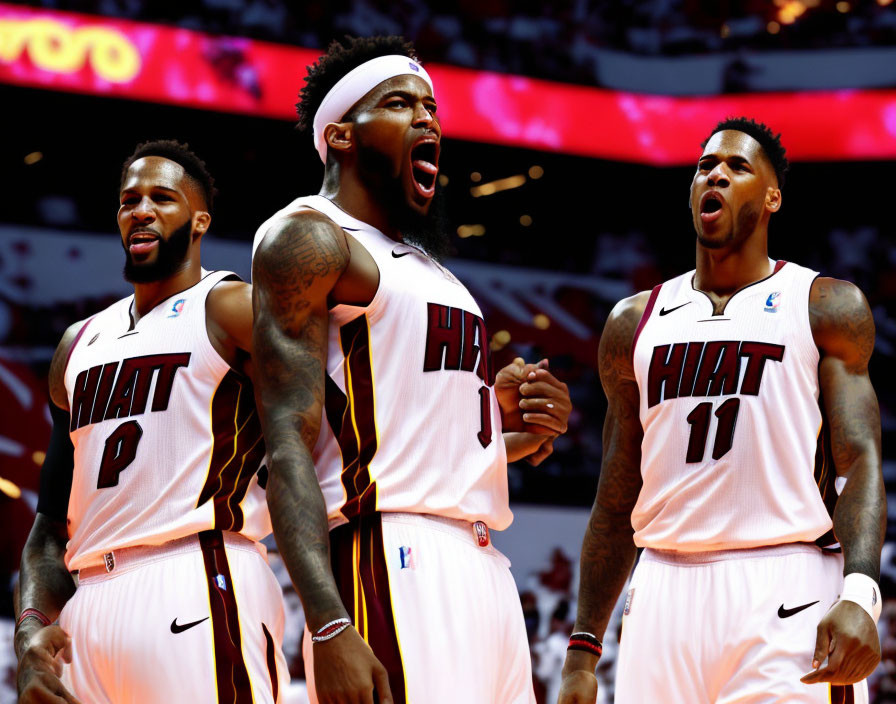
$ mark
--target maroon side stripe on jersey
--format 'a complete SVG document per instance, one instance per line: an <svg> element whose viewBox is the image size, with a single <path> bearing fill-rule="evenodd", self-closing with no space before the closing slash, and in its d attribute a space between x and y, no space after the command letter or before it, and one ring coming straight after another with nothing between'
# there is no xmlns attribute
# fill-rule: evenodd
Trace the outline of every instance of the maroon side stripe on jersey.
<svg viewBox="0 0 896 704"><path fill-rule="evenodd" d="M343 461L341 480L346 491L346 502L341 511L348 519L376 511L376 484L371 481L368 466L377 450L377 438L375 418L373 378L368 323L365 315L361 315L340 328L340 339L345 361L345 377L348 396L343 395L332 381L327 386L326 406L328 419L339 444Z"/></svg>
<svg viewBox="0 0 896 704"><path fill-rule="evenodd" d="M396 704L405 704L406 698L404 669L392 607L392 601L383 540L381 513L375 512L371 515L363 515L351 522L331 531L331 564L343 602L357 628L388 672L391 690Z"/></svg>
<svg viewBox="0 0 896 704"><path fill-rule="evenodd" d="M829 514L833 519L834 511L838 496L835 485L837 476L833 461L829 423L824 416L822 400L820 396L819 403L822 409L822 425L818 436L815 460L815 469L814 476L823 502ZM837 541L832 529L814 541L822 548L834 545Z"/></svg>
<svg viewBox="0 0 896 704"><path fill-rule="evenodd" d="M240 630L234 589L221 530L199 532L200 544L205 566L211 611L218 697L218 704L252 704L253 700L249 675L242 655Z"/></svg>
<svg viewBox="0 0 896 704"><path fill-rule="evenodd" d="M213 498L214 503L215 529L239 532L243 526L244 518L240 504L245 497L252 477L259 467L265 452L265 447L251 383L247 378L231 370L226 374L217 387L211 403L211 430L214 439L207 479L197 502L197 508Z"/></svg>
<svg viewBox="0 0 896 704"><path fill-rule="evenodd" d="M265 624L261 624L264 633L266 644L266 660L271 682L273 701L277 703L279 687L274 641L270 633Z"/></svg>
<svg viewBox="0 0 896 704"><path fill-rule="evenodd" d="M831 704L855 704L854 685L830 685L830 700Z"/></svg>
<svg viewBox="0 0 896 704"><path fill-rule="evenodd" d="M659 284L653 288L650 295L643 313L634 334L632 342L632 359L634 359L634 353L637 342L642 330L650 316L655 305L656 300L659 294L662 284Z"/></svg>
<svg viewBox="0 0 896 704"><path fill-rule="evenodd" d="M69 362L74 350L82 336L91 322L94 316L91 316L78 331L67 353L65 365L63 369L63 378Z"/></svg>

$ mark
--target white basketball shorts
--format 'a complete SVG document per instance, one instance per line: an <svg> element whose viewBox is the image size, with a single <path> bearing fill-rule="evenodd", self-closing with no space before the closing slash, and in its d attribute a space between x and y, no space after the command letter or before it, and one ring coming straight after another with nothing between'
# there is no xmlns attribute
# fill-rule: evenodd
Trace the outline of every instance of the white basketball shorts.
<svg viewBox="0 0 896 704"><path fill-rule="evenodd" d="M64 668L63 683L86 704L203 704L207 703L256 704L276 702L290 680L281 648L284 618L281 589L266 561L263 547L237 534L208 531L157 546L129 548L109 554L110 572L99 566L81 571L78 589L60 614L59 625L72 637L73 661Z"/></svg>
<svg viewBox="0 0 896 704"><path fill-rule="evenodd" d="M380 513L365 516L331 531L331 556L337 584L352 621L388 671L395 704L534 704L530 654L519 596L506 557L492 546L482 523L478 538L471 523L421 514ZM313 648L307 629L303 641L310 701L317 704L313 678Z"/></svg>
<svg viewBox="0 0 896 704"><path fill-rule="evenodd" d="M799 679L810 672L818 623L838 598L843 578L843 558L839 553L825 553L811 544L791 544L773 547L689 554L645 549L633 576L623 618L615 704L643 704L661 702L697 704L744 704L801 703L868 704L868 694L865 682L845 687L825 684L805 685Z"/></svg>

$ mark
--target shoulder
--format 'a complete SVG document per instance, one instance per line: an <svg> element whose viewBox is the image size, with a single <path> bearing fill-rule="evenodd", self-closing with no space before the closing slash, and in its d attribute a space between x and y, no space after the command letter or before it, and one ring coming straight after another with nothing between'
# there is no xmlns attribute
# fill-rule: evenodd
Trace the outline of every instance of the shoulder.
<svg viewBox="0 0 896 704"><path fill-rule="evenodd" d="M629 334L630 342L644 314L652 291L643 291L621 300L615 305L607 319L604 334L611 332L618 335Z"/></svg>
<svg viewBox="0 0 896 704"><path fill-rule="evenodd" d="M875 330L872 313L863 292L852 283L834 278L818 277L812 284L809 297L809 317L814 340L822 353L847 358L863 358L866 362L873 350Z"/></svg>
<svg viewBox="0 0 896 704"><path fill-rule="evenodd" d="M48 379L50 397L54 404L64 409L68 409L68 399L64 379L65 372L70 355L84 327L89 323L90 319L86 319L70 325L66 330L57 346L51 361Z"/></svg>
<svg viewBox="0 0 896 704"><path fill-rule="evenodd" d="M601 374L605 377L612 372L619 376L634 379L632 363L632 347L636 331L650 299L651 291L645 291L621 300L616 304L608 317L600 342L599 354Z"/></svg>
<svg viewBox="0 0 896 704"><path fill-rule="evenodd" d="M223 334L219 337L228 337L233 344L243 349L247 349L248 340L250 336L253 317L252 304L252 286L242 281L232 280L225 280L218 283L210 290L206 299L206 315L210 330L214 332L220 330ZM226 343L227 339L221 342Z"/></svg>
<svg viewBox="0 0 896 704"><path fill-rule="evenodd" d="M274 273L284 267L293 268L298 265L310 264L317 259L332 260L335 265L341 257L347 261L349 251L345 231L327 215L306 207L287 215L276 219L267 230L256 251L253 262L253 276L256 269L269 270Z"/></svg>

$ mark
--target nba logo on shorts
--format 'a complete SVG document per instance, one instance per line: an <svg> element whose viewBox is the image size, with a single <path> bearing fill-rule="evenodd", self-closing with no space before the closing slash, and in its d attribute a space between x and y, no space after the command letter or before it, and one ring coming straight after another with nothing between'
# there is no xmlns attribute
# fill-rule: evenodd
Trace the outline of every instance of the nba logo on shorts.
<svg viewBox="0 0 896 704"><path fill-rule="evenodd" d="M215 578L216 583L218 587L222 590L227 591L226 581L225 577L219 573Z"/></svg>
<svg viewBox="0 0 896 704"><path fill-rule="evenodd" d="M112 552L104 553L105 568L108 573L114 570L115 564L114 554Z"/></svg>
<svg viewBox="0 0 896 704"><path fill-rule="evenodd" d="M625 603L624 610L624 615L629 615L632 605L635 588L631 588L628 592Z"/></svg>
<svg viewBox="0 0 896 704"><path fill-rule="evenodd" d="M409 568L413 568L412 557L412 547L404 546L399 547L401 569Z"/></svg>
<svg viewBox="0 0 896 704"><path fill-rule="evenodd" d="M171 313L166 317L171 318L178 317L182 311L184 307L185 303L185 299L179 299L175 301L171 308Z"/></svg>
<svg viewBox="0 0 896 704"><path fill-rule="evenodd" d="M780 301L781 292L772 292L768 297L765 304L764 312L777 312Z"/></svg>
<svg viewBox="0 0 896 704"><path fill-rule="evenodd" d="M471 525L473 525L473 530L474 536L477 540L479 547L488 547L490 540L488 527L483 521L477 521Z"/></svg>

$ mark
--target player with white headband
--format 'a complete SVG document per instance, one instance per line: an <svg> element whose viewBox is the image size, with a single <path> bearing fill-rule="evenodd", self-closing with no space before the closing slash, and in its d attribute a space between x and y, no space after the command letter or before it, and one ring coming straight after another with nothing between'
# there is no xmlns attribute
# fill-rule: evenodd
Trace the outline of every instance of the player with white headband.
<svg viewBox="0 0 896 704"><path fill-rule="evenodd" d="M518 361L493 375L483 314L466 288L439 262L449 243L436 218L441 131L431 79L402 38L382 37L337 43L310 69L298 108L300 128L311 132L325 170L320 194L296 199L261 225L254 240L253 263L257 389L269 456L268 501L278 545L304 605L308 627L303 644L312 703L531 704L534 700L528 645L518 594L505 557L491 545L490 531L510 525L506 462L525 457L535 464L552 452L552 438L565 431L570 408L568 390L548 372L546 360L536 365Z"/></svg>

